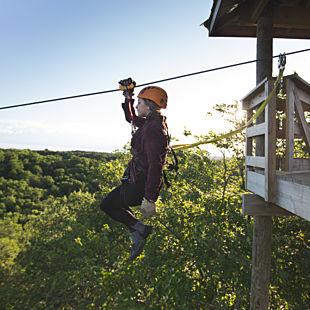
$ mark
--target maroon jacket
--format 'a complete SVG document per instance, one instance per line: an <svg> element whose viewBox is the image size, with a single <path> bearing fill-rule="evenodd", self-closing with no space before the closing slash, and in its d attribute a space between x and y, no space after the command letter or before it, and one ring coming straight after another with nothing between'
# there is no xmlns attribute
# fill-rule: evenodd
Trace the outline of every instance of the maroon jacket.
<svg viewBox="0 0 310 310"><path fill-rule="evenodd" d="M145 189L145 197L149 200L156 201L158 197L162 182L162 177L163 167L166 161L167 149L168 151L169 137L165 117L164 117L158 113L154 112L148 115L146 119L137 116L133 106L134 100L131 100L130 107L129 106L129 100L126 99L122 105L125 113L126 120L131 123L131 114L129 109L131 109L134 124L139 128L132 137L131 142L131 150L133 157L128 165L130 177L130 182L134 183L141 172L141 166L147 171L147 175Z"/></svg>

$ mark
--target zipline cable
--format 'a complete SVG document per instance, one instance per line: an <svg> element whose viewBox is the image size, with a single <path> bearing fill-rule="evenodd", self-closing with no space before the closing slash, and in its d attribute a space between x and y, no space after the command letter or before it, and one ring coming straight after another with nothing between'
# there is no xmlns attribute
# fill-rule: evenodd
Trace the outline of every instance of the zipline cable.
<svg viewBox="0 0 310 310"><path fill-rule="evenodd" d="M177 76L159 80L141 84L135 86L137 87L141 87L145 86L164 82L178 79L192 76L205 73L226 69L234 67L248 64L267 60L271 58L262 58L264 59L259 59L248 61L238 63L219 67L182 75ZM41 104L46 103L59 101L79 98L89 96L111 93L115 92L120 91L119 87L118 89L107 90L83 94L64 97L50 99L38 101L19 104L0 107L0 110L22 107ZM284 54L287 56L303 52L310 51L310 48L307 49L300 50ZM281 54L273 56L272 55L272 59L280 56Z"/></svg>

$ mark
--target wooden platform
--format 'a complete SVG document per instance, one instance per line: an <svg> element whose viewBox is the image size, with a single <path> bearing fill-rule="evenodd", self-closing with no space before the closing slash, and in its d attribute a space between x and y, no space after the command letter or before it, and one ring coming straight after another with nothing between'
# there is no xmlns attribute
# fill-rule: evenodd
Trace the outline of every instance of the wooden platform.
<svg viewBox="0 0 310 310"><path fill-rule="evenodd" d="M256 122L246 129L246 154L245 159L246 181L246 188L254 194L243 195L243 214L272 216L285 215L296 215L310 221L310 122L309 118L310 106L310 84L297 75L290 75L283 78L282 97L273 96L262 114L262 120ZM266 78L242 99L243 107L247 112L247 121L251 118L260 105L267 97L273 87L275 79ZM297 140L303 140L308 154L304 153L302 158L295 151L295 144ZM277 143L282 142L283 149L277 150Z"/></svg>
<svg viewBox="0 0 310 310"><path fill-rule="evenodd" d="M310 170L307 171L292 172L280 171L276 171L276 186L277 190L275 194L275 203L270 205L269 206L272 210L264 210L264 207L268 209L268 205L264 202L265 188L265 177L263 172L251 171L247 171L247 189L255 194L254 196L244 196L243 211L243 215L257 215L257 214L274 216L281 215L290 215L289 213L281 212L285 210L291 213L291 215L296 215L310 221ZM280 209L273 207L281 207ZM253 197L257 195L260 197Z"/></svg>

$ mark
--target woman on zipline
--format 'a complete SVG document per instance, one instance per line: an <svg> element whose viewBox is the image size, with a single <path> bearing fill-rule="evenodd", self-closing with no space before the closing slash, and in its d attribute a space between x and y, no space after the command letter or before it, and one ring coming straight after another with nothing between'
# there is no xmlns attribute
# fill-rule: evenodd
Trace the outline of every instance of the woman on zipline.
<svg viewBox="0 0 310 310"><path fill-rule="evenodd" d="M129 207L134 206L141 205L141 211L145 218L153 217L156 213L156 201L158 198L162 182L163 167L166 161L167 152L169 143L169 136L165 117L161 115L161 109L167 108L167 94L162 88L155 86L149 86L142 89L138 96L138 103L136 107L138 115L136 115L134 108L134 102L131 98L133 94L133 90L128 90L124 91L125 101L122 105L125 115L126 120L139 129L134 132L131 141L131 149L132 157L122 178L122 183L108 194L101 202L100 208L113 219L126 225L130 232L132 243L129 259L133 260L142 253L147 237L152 231L153 226L144 224L135 217L132 211Z"/></svg>

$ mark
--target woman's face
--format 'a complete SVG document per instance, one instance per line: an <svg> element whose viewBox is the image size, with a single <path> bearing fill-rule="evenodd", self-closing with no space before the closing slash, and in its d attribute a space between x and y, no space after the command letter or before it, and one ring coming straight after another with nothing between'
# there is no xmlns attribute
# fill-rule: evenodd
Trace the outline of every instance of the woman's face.
<svg viewBox="0 0 310 310"><path fill-rule="evenodd" d="M150 110L149 106L146 105L143 99L139 98L138 97L138 102L136 106L136 109L138 113L139 118L140 117L146 117L147 115L150 111Z"/></svg>

